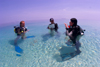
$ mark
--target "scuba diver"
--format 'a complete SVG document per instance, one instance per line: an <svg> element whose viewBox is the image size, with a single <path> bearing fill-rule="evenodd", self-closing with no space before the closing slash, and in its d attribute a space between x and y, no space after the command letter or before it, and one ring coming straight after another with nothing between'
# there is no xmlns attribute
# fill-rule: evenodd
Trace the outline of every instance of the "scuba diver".
<svg viewBox="0 0 100 67"><path fill-rule="evenodd" d="M53 34L55 32L59 33L58 32L58 24L56 23L54 23L54 19L52 18L50 18L51 25L50 23L47 28L48 29L50 29L50 32Z"/></svg>
<svg viewBox="0 0 100 67"><path fill-rule="evenodd" d="M49 26L47 28L51 30L55 30L55 32L58 32L58 24L56 23L54 23L54 19L52 18L50 18L51 25L50 23Z"/></svg>
<svg viewBox="0 0 100 67"><path fill-rule="evenodd" d="M71 18L69 23L70 25L68 27L66 23L64 23L66 28L66 35L69 36L70 39L68 41L72 42L74 44L71 46L75 46L77 50L76 52L79 54L81 51L79 49L79 45L76 43L79 42L80 37L84 35L84 31L86 30L84 30L78 25L77 24L77 19L75 18Z"/></svg>
<svg viewBox="0 0 100 67"><path fill-rule="evenodd" d="M25 33L28 31L26 27L25 29L25 23L26 22L22 21L21 20L20 25L19 27L15 26L14 27L15 29L14 30L17 35L17 38L15 40L14 45L17 45L17 40L21 37L23 39L25 39L26 38Z"/></svg>

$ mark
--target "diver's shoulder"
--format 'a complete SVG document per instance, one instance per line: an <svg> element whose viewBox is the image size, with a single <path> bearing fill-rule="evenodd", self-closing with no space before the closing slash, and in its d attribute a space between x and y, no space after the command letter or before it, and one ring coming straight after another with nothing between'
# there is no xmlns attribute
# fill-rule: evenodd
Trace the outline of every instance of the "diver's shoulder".
<svg viewBox="0 0 100 67"><path fill-rule="evenodd" d="M76 27L77 28L81 28L78 24Z"/></svg>
<svg viewBox="0 0 100 67"><path fill-rule="evenodd" d="M76 27L80 27L78 24Z"/></svg>

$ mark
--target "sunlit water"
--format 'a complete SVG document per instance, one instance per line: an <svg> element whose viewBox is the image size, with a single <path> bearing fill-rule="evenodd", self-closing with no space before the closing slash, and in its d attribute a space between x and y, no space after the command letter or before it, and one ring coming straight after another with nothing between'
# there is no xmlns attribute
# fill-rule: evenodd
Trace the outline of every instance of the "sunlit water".
<svg viewBox="0 0 100 67"><path fill-rule="evenodd" d="M10 25L5 27L1 27L0 30L0 67L99 67L100 65L100 32L99 28L100 28L98 25L96 26L89 24L87 26L88 21L84 23L84 22L79 23L82 28L86 30L85 33L85 35L80 39L81 45L80 49L82 52L78 55L68 60L64 61L60 61L61 59L60 54L61 54L59 50L64 46L68 47L68 51L64 51L65 53L68 52L72 52L70 51L72 50L73 52L74 48L73 46L73 51L72 49L70 50L69 48L71 48L65 44L65 42L69 39L65 36L64 32L66 31L63 23L65 23L69 21L67 20L65 21L56 21L57 24L58 22L59 28L59 35L56 35L52 37L49 34L48 36L49 30L48 31L47 27L50 22L48 21L34 22L30 23L26 22L26 28L27 26L29 30L30 31L26 33L26 36L30 36L33 35L36 37L32 38L28 38L24 40L19 39L18 41L18 45L22 50L23 48L23 53L18 53L15 51L14 40L16 37L15 32L14 34L14 30L13 26L15 25ZM16 56L16 54L20 54L22 56ZM95 25L95 22L94 23Z"/></svg>

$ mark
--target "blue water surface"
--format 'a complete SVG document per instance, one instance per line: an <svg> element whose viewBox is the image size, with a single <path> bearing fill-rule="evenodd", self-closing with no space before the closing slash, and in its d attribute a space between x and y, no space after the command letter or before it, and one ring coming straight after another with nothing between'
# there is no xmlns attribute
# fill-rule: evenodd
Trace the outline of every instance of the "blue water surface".
<svg viewBox="0 0 100 67"><path fill-rule="evenodd" d="M30 31L26 33L26 36L34 36L32 35L36 36L32 38L23 39L25 40L19 39L18 41L18 45L23 51L23 53L19 53L15 51L14 40L16 38L16 34L14 33L14 29L13 27L14 25L9 25L4 27L0 27L0 67L99 67L100 65L100 32L98 24L96 25L94 21L85 21L81 20L78 22L80 22L79 24L82 28L86 30L85 33L85 34L80 40L81 45L80 49L82 52L78 55L68 60L64 61L63 62L60 56L61 52L63 53L67 53L74 52L76 47L68 46L64 43L67 42L68 38L68 37L65 36L64 32L66 31L65 28L64 23L68 23L66 24L70 23L68 21L70 20L60 20L56 21L55 19L56 24L57 22L59 26L59 34L54 36L50 36L49 33L50 32L47 28L47 27L50 22L48 21L41 21L37 22L33 21L31 23L27 22L26 21L26 26L29 30ZM18 22L15 24L16 26L18 23ZM61 50L62 48L62 52ZM93 24L90 24L91 23Z"/></svg>

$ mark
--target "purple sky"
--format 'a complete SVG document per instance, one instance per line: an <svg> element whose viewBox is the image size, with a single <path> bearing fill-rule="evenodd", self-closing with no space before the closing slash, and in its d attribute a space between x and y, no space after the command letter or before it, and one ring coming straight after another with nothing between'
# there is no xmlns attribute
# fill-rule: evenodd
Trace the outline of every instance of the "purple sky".
<svg viewBox="0 0 100 67"><path fill-rule="evenodd" d="M24 21L37 20L44 20L48 19L49 21L49 18L53 17L55 19L60 19L64 18L69 19L73 17L77 18L78 19L86 19L99 20L100 16L100 0L0 0L0 24L5 23L14 22L24 20Z"/></svg>

